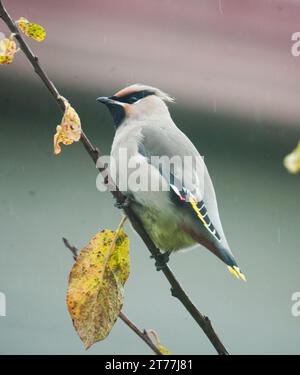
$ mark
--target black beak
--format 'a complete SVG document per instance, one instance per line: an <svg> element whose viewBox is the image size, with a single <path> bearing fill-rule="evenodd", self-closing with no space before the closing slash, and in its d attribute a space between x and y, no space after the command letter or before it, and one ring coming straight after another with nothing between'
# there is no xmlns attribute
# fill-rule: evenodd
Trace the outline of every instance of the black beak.
<svg viewBox="0 0 300 375"><path fill-rule="evenodd" d="M117 104L121 105L118 103L119 102L115 100L111 97L99 97L95 100L102 103L106 105L119 105Z"/></svg>
<svg viewBox="0 0 300 375"><path fill-rule="evenodd" d="M121 124L125 117L125 111L123 107L123 103L122 103L118 101L113 97L99 97L95 100L106 105L108 108L112 116L114 121L115 127L116 128Z"/></svg>

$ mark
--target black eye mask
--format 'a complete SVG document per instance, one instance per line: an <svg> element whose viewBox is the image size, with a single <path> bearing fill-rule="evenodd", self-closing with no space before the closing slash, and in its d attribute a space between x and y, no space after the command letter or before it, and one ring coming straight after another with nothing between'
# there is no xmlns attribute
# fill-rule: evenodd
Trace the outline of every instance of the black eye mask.
<svg viewBox="0 0 300 375"><path fill-rule="evenodd" d="M119 97L113 96L109 98L123 103L132 104L139 100L144 98L150 95L154 95L154 92L147 90L141 90L143 91L134 92L122 97Z"/></svg>
<svg viewBox="0 0 300 375"><path fill-rule="evenodd" d="M150 95L154 95L155 93L151 91L147 90L141 90L143 91L135 92L131 93L122 97L112 96L108 98L111 99L117 102L123 103L132 104L139 100L144 98ZM113 118L115 127L117 129L123 121L125 117L125 112L124 108L116 103L114 104L110 104L110 102L107 106Z"/></svg>

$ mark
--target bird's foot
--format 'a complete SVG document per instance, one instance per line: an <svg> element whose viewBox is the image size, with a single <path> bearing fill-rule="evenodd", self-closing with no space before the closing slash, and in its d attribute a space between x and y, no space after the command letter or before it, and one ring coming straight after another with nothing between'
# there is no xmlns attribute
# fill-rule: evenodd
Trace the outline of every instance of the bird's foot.
<svg viewBox="0 0 300 375"><path fill-rule="evenodd" d="M155 258L155 262L156 270L159 271L166 267L168 262L169 262L170 252L165 252L160 254L156 256L153 256L152 254L151 258Z"/></svg>
<svg viewBox="0 0 300 375"><path fill-rule="evenodd" d="M128 207L129 207L130 203L130 202L129 198L127 198L122 202L118 202L114 203L114 206L119 209L124 209Z"/></svg>

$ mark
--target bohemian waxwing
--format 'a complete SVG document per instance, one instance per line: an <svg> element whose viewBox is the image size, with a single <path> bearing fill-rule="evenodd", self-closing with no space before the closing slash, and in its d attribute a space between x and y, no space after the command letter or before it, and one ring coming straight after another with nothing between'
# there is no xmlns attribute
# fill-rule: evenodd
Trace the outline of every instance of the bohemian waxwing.
<svg viewBox="0 0 300 375"><path fill-rule="evenodd" d="M96 99L107 106L113 118L114 124L116 130L111 152L111 156L115 162L115 182L126 197L132 209L140 219L149 235L157 247L168 255L172 252L193 246L198 243L206 247L226 264L230 272L239 278L245 281L245 277L237 265L226 239L220 220L214 187L203 159L191 141L175 124L170 115L166 102L173 102L173 98L156 88L144 85L136 84L125 88L110 97L101 97Z"/></svg>

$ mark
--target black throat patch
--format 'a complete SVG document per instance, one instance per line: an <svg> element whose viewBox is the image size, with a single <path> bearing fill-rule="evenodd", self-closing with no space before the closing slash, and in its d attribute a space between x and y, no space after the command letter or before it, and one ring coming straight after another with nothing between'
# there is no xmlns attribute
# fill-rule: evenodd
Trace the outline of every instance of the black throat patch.
<svg viewBox="0 0 300 375"><path fill-rule="evenodd" d="M108 104L107 106L112 116L114 123L115 128L117 129L123 121L125 117L125 112L124 108L120 105L116 104Z"/></svg>
<svg viewBox="0 0 300 375"><path fill-rule="evenodd" d="M152 91L148 90L140 90L142 91L133 92L127 95L125 95L121 97L113 96L112 96L108 98L111 99L117 102L129 104L133 104L139 100L151 95L155 95L156 94ZM121 105L115 104L108 104L108 107L113 118L115 127L116 129L120 126L124 119L126 114L124 109Z"/></svg>

